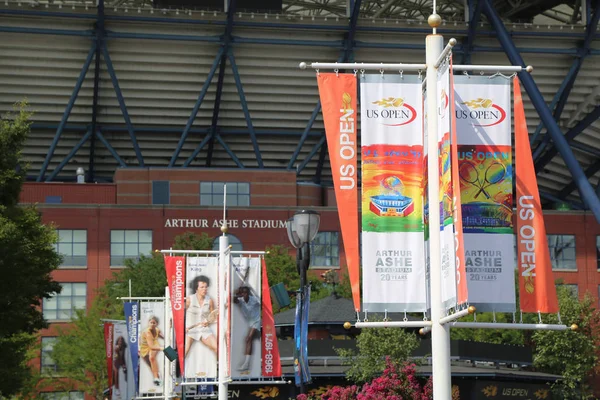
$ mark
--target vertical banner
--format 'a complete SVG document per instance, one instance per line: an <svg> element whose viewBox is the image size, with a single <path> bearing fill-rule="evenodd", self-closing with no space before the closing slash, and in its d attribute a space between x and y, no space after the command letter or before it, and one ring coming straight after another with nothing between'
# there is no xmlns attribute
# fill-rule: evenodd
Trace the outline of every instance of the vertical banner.
<svg viewBox="0 0 600 400"><path fill-rule="evenodd" d="M185 379L215 379L217 375L217 354L218 290L218 257L187 257L187 270L186 277L187 295L185 301L186 312L185 317Z"/></svg>
<svg viewBox="0 0 600 400"><path fill-rule="evenodd" d="M466 304L468 301L468 289L466 275L464 248L464 243L461 200L461 195L458 158L458 147L456 129L456 124L454 78L452 67L452 55L450 58L450 71L449 75L450 81L450 88L449 93L450 97L451 135L451 151L452 187L452 193L453 197L452 201L454 225L456 282L457 292L457 305Z"/></svg>
<svg viewBox="0 0 600 400"><path fill-rule="evenodd" d="M296 306L295 310L294 333L294 358L293 365L295 381L295 386L300 386L303 382L303 378L301 362L302 355L301 348L301 333L302 311L302 305L301 296L303 296L303 291L300 289L296 291Z"/></svg>
<svg viewBox="0 0 600 400"><path fill-rule="evenodd" d="M128 331L126 323L119 323L114 324L113 360L112 377L112 396L111 400L126 400L133 399L136 395L135 370L133 367L131 353L128 349Z"/></svg>
<svg viewBox="0 0 600 400"><path fill-rule="evenodd" d="M310 306L311 286L310 284L305 286L302 301L301 333L301 353L300 362L302 374L303 383L311 383L312 380L309 367L308 344L308 329Z"/></svg>
<svg viewBox="0 0 600 400"><path fill-rule="evenodd" d="M551 263L545 227L535 171L531 151L519 80L515 76L514 85L515 141L517 209L517 223L518 269L520 293L520 308L522 312L532 312L555 313L559 312L558 301L551 268Z"/></svg>
<svg viewBox="0 0 600 400"><path fill-rule="evenodd" d="M272 307L270 288L268 280L266 261L262 258L262 343L262 376L267 377L282 376L280 357Z"/></svg>
<svg viewBox="0 0 600 400"><path fill-rule="evenodd" d="M186 259L182 256L169 256L165 255L164 259L172 309L174 327L180 370L184 375L184 335L184 325L185 309L184 305L185 295L185 285Z"/></svg>
<svg viewBox="0 0 600 400"><path fill-rule="evenodd" d="M360 311L359 263L358 218L357 136L357 89L356 78L355 74L319 73L317 78L331 166L345 255L350 279L355 310Z"/></svg>
<svg viewBox="0 0 600 400"><path fill-rule="evenodd" d="M478 311L515 312L514 269L514 239L512 217L512 181L513 177L511 139L510 82L503 78L455 76L455 113L457 130L459 175L461 193L465 254L465 263L470 304L476 305Z"/></svg>
<svg viewBox="0 0 600 400"><path fill-rule="evenodd" d="M113 376L112 372L113 364L113 338L114 328L113 323L108 322L104 322L103 326L104 328L104 336L106 356L108 383L109 387L112 387L113 381Z"/></svg>
<svg viewBox="0 0 600 400"><path fill-rule="evenodd" d="M139 346L140 362L139 395L158 394L163 392L164 369L165 357L163 352L165 345L164 339L165 325L164 317L165 315L165 305L163 301L157 301L153 302L140 302L140 309L141 316Z"/></svg>
<svg viewBox="0 0 600 400"><path fill-rule="evenodd" d="M424 311L426 307L423 218L423 145L422 92L420 79L415 76L385 75L378 74L361 76L362 188L362 241L364 309L370 311L415 312Z"/></svg>
<svg viewBox="0 0 600 400"><path fill-rule="evenodd" d="M128 346L131 359L130 369L133 371L134 385L134 393L137 392L139 385L138 369L139 359L138 347L139 333L139 302L124 302L124 308L125 318L127 329Z"/></svg>
<svg viewBox="0 0 600 400"><path fill-rule="evenodd" d="M261 297L262 293L260 283L261 278L260 259L256 257L236 257L232 259L234 271L233 278L233 303L231 313L231 364L233 369L231 377L261 378Z"/></svg>
<svg viewBox="0 0 600 400"><path fill-rule="evenodd" d="M440 232L440 256L442 301L446 309L456 306L456 282L455 247L453 209L453 194L450 140L451 120L449 96L450 90L450 64L448 58L438 69L437 82L437 92L438 103L437 114L438 138L439 192Z"/></svg>

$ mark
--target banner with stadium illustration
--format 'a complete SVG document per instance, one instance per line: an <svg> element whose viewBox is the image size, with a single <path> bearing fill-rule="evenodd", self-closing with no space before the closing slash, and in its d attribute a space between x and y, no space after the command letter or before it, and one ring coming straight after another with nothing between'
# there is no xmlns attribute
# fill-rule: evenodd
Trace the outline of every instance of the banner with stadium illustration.
<svg viewBox="0 0 600 400"><path fill-rule="evenodd" d="M261 284L261 266L259 257L232 257L232 267L234 268L232 288L233 294L233 303L231 311L231 353L232 377L249 378L261 378Z"/></svg>
<svg viewBox="0 0 600 400"><path fill-rule="evenodd" d="M422 97L421 80L416 76L406 76L390 74L362 75L361 80L362 223L363 291L363 306L365 310L379 312L425 311L426 305L423 217L423 141Z"/></svg>
<svg viewBox="0 0 600 400"><path fill-rule="evenodd" d="M437 90L438 106L437 111L438 143L439 193L440 231L440 251L441 293L442 302L447 309L456 306L456 272L454 226L453 211L453 196L450 139L451 118L449 101L450 85L450 69L449 58L438 68L437 83Z"/></svg>
<svg viewBox="0 0 600 400"><path fill-rule="evenodd" d="M465 253L465 262L470 304L476 305L478 311L515 312L514 267L514 240L512 219L513 179L511 139L511 118L510 81L500 77L495 78L471 76L456 76L454 81L455 95L455 110L458 146L458 163L461 194Z"/></svg>
<svg viewBox="0 0 600 400"><path fill-rule="evenodd" d="M139 386L139 393L141 396L146 395L154 395L161 394L163 390L165 356L163 352L166 345L164 337L165 327L165 306L164 301L146 301L140 303L140 325L139 348L140 359Z"/></svg>
<svg viewBox="0 0 600 400"><path fill-rule="evenodd" d="M185 312L185 378L189 380L195 378L199 380L213 379L217 378L217 334L218 312L218 257L187 257Z"/></svg>

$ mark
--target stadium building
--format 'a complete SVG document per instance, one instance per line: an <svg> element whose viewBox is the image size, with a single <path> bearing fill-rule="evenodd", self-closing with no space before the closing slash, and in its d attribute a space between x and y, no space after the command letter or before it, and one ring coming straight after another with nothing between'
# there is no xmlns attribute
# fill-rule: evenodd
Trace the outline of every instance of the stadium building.
<svg viewBox="0 0 600 400"><path fill-rule="evenodd" d="M56 368L48 354L58 326L70 320L74 309L89 306L95 289L123 265L123 260L171 246L174 236L187 231L204 232L217 237L222 216L223 187L226 182L229 231L234 248L259 251L272 244L289 244L283 223L299 209L308 208L321 212L321 227L313 251L312 268L345 270L345 258L314 71L298 69L300 61L424 63L424 37L430 30L426 21L432 10L432 1L382 0L221 1L201 0L7 0L0 2L0 114L11 111L14 103L26 99L34 112L32 131L23 155L30 167L21 197L22 204L37 203L45 222L56 224L60 238L57 248L65 260L53 276L64 285L62 293L43 303L43 313L53 326L43 332L40 370ZM467 1L440 0L437 5L444 22L437 32L459 41L453 53L457 64L512 64L534 65L533 81L525 85L525 107L549 241L555 276L582 296L588 292L599 297L600 206L598 184L600 173L600 77L595 46L600 9L592 9L592 2L575 0ZM63 393L48 392L46 399L62 398ZM69 399L84 398L80 392L71 392Z"/></svg>

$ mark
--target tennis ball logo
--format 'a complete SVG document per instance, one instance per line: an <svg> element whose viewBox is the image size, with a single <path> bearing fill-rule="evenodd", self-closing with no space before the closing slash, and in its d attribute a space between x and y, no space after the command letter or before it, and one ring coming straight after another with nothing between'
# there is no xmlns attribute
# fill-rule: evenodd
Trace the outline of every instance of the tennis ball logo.
<svg viewBox="0 0 600 400"><path fill-rule="evenodd" d="M372 103L381 106L385 108L398 108L403 106L404 104L404 99L400 98L389 97L376 101Z"/></svg>
<svg viewBox="0 0 600 400"><path fill-rule="evenodd" d="M493 100L489 99L478 98L478 99L473 100L462 103L472 109L483 108L490 108L493 104Z"/></svg>
<svg viewBox="0 0 600 400"><path fill-rule="evenodd" d="M342 96L343 109L346 110L350 109L351 107L352 98L350 94L346 92L344 92Z"/></svg>
<svg viewBox="0 0 600 400"><path fill-rule="evenodd" d="M533 294L535 291L535 287L533 281L533 277L531 276L527 276L526 275L524 284L525 288L525 291L529 294Z"/></svg>

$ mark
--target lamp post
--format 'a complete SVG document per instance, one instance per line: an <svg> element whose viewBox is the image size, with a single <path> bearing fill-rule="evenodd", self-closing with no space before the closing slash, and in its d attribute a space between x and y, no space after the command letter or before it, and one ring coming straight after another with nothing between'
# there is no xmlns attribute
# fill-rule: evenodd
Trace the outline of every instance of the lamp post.
<svg viewBox="0 0 600 400"><path fill-rule="evenodd" d="M310 263L310 243L316 236L319 228L320 220L320 216L317 212L309 210L303 210L295 213L294 216L287 221L287 231L290 242L297 250L296 262L298 272L300 276L300 288L298 292L297 301L300 305L299 311L301 316L303 315L303 299L307 282L307 273ZM305 392L303 377L301 375L300 384L300 392L304 394ZM303 324L302 317L300 317L300 325L295 327L295 337L300 330ZM306 338L301 338L300 342L306 342Z"/></svg>

